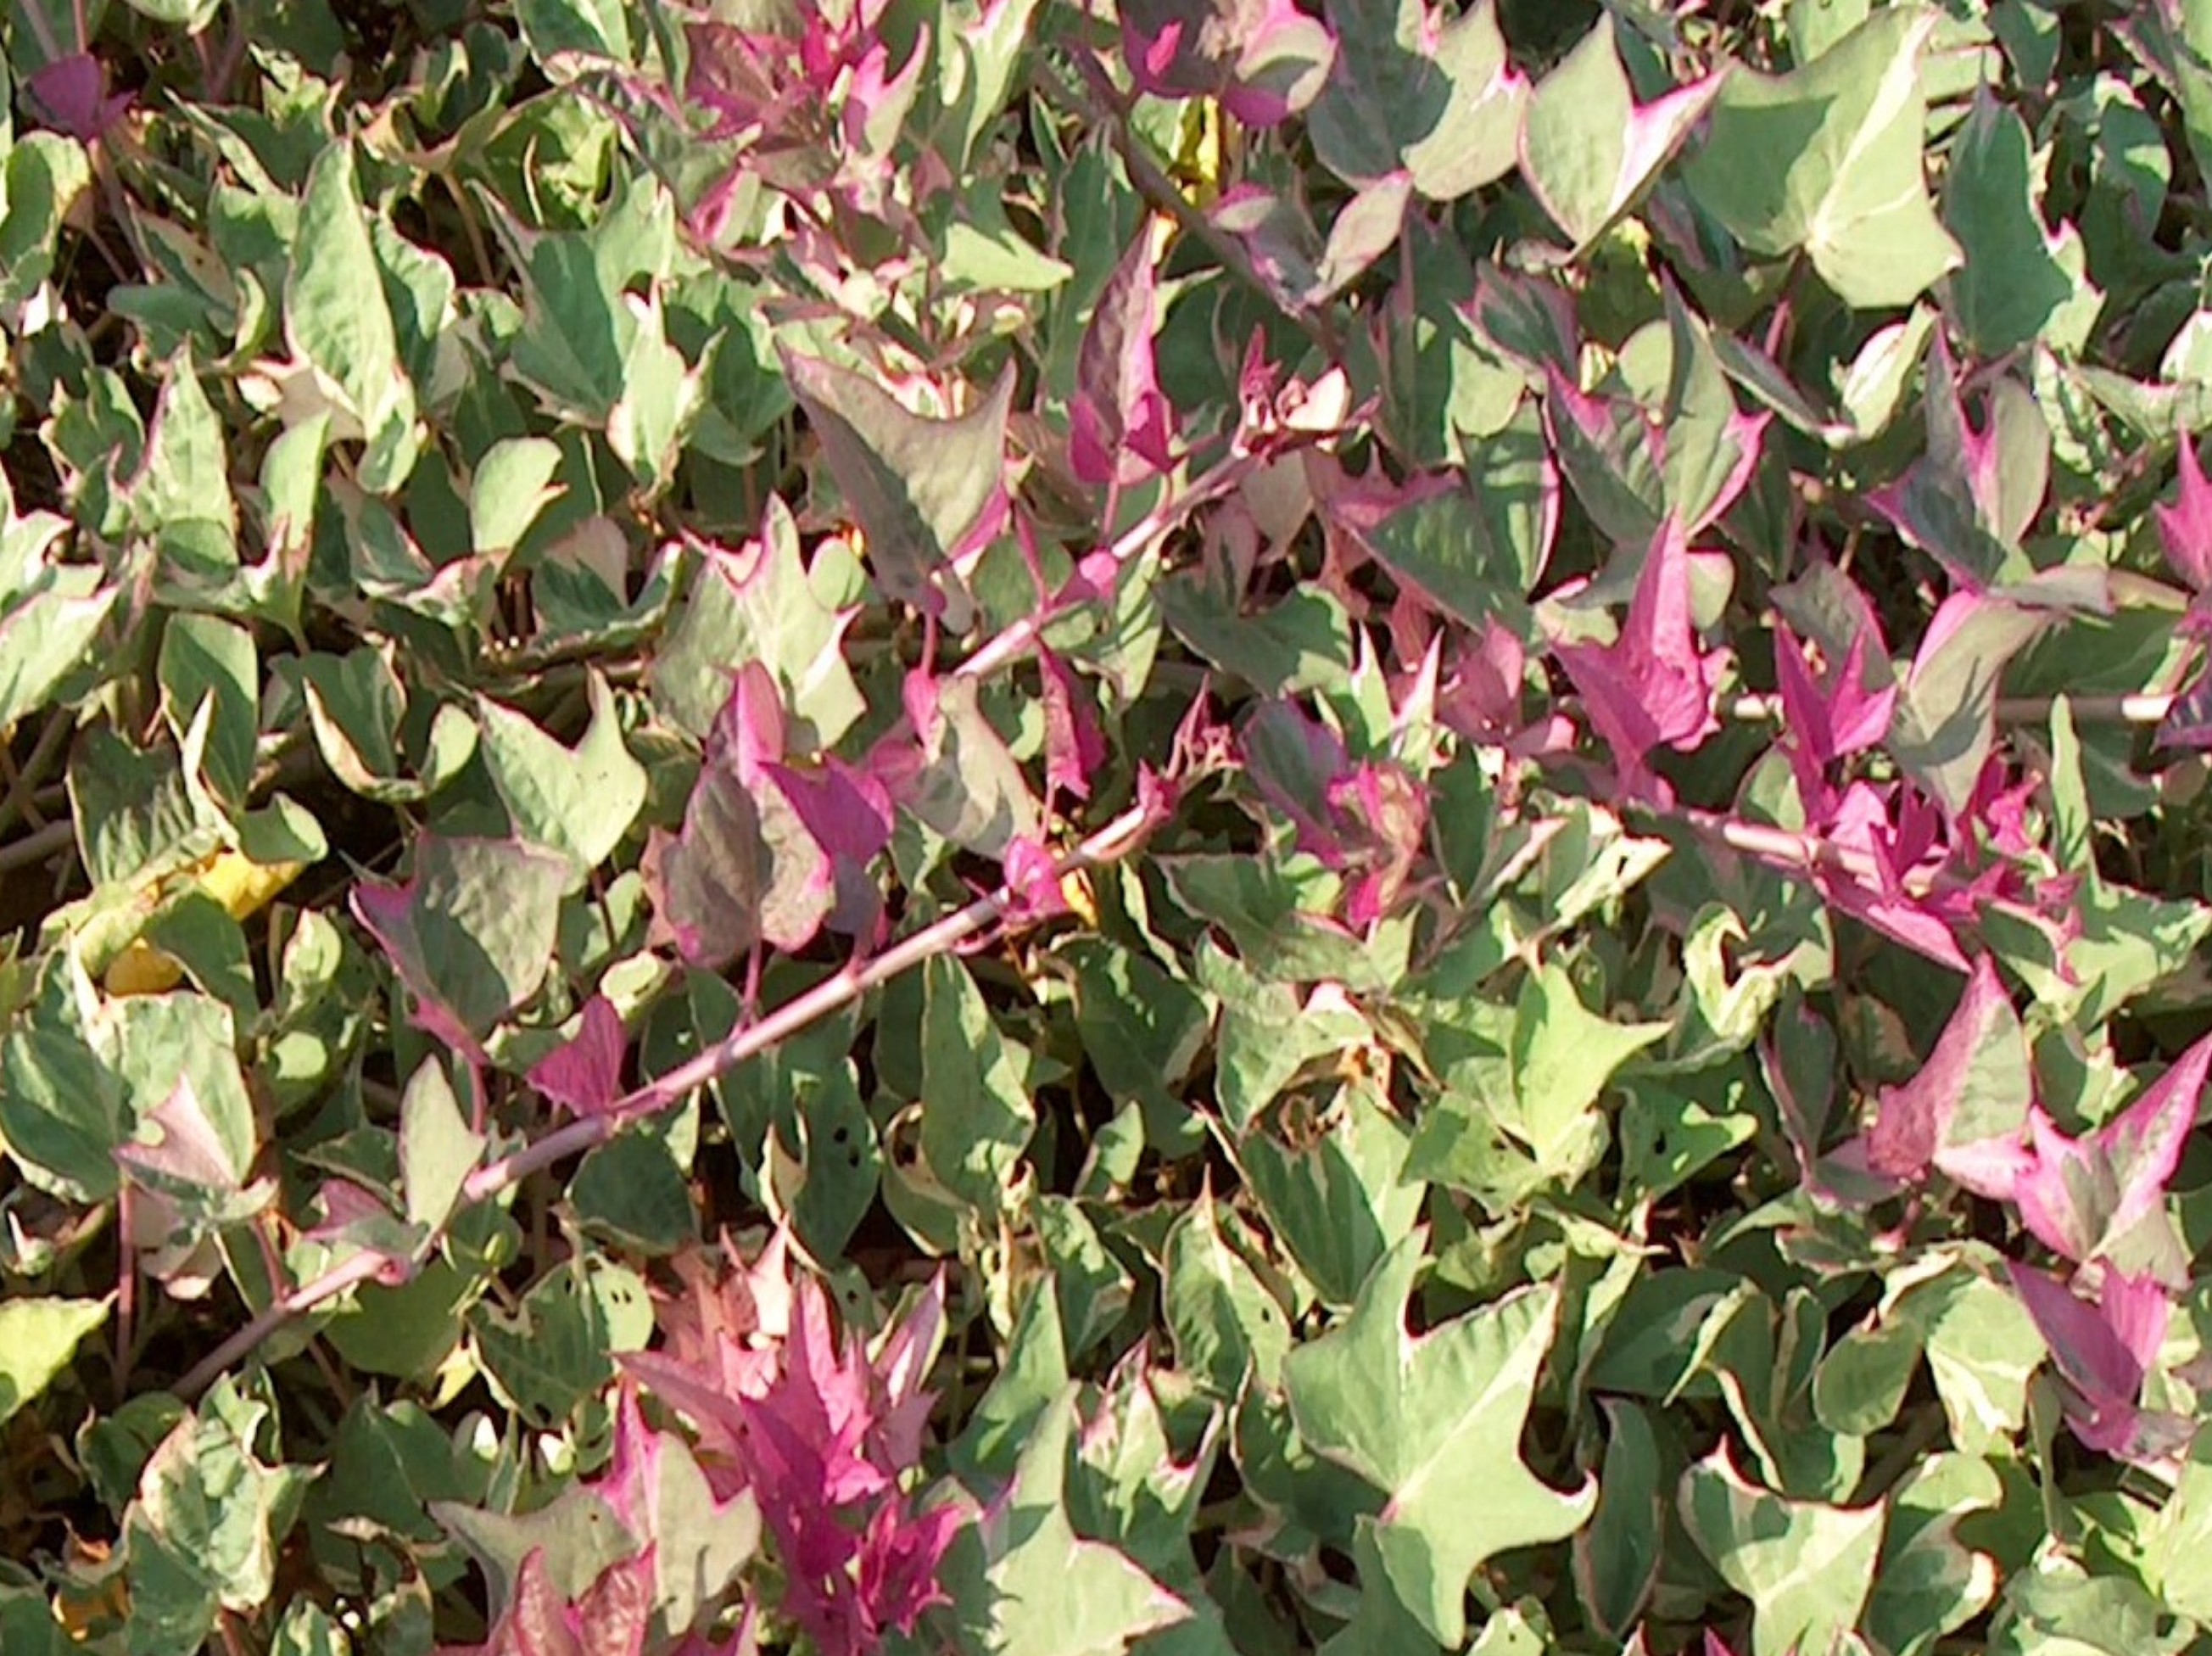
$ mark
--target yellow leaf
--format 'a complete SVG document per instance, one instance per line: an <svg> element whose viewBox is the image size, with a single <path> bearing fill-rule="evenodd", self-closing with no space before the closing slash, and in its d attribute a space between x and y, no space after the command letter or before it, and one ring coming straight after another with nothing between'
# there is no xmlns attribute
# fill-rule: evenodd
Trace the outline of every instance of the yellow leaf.
<svg viewBox="0 0 2212 1656"><path fill-rule="evenodd" d="M182 878L218 902L233 919L243 922L259 910L295 880L306 865L297 861L259 865L234 849L219 852ZM103 976L103 987L111 996L161 994L175 987L183 979L183 967L172 955L142 939L132 942L111 962Z"/></svg>
<svg viewBox="0 0 2212 1656"><path fill-rule="evenodd" d="M1181 114L1176 152L1170 169L1184 198L1200 209L1211 205L1220 195L1228 159L1235 142L1233 135L1225 133L1218 104L1212 98L1195 98L1186 101Z"/></svg>
<svg viewBox="0 0 2212 1656"><path fill-rule="evenodd" d="M227 850L218 853L198 879L201 888L221 903L232 918L243 921L264 907L293 882L307 865L295 861L266 865L256 864L236 851Z"/></svg>
<svg viewBox="0 0 2212 1656"><path fill-rule="evenodd" d="M110 963L103 977L103 987L111 997L161 994L175 987L183 978L183 969L174 957L140 939L132 942Z"/></svg>
<svg viewBox="0 0 2212 1656"><path fill-rule="evenodd" d="M1095 897L1085 871L1078 868L1065 874L1060 881L1061 892L1070 909L1091 927L1096 928L1099 922L1099 915Z"/></svg>

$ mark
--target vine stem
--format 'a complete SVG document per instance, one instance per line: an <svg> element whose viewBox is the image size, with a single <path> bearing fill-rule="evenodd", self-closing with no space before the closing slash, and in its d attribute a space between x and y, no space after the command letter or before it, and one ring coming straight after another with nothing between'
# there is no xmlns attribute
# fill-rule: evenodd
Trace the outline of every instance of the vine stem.
<svg viewBox="0 0 2212 1656"><path fill-rule="evenodd" d="M2177 693L2145 693L2069 697L2069 709L2077 722L2154 726L2162 722L2181 698ZM1776 694L1745 694L1723 701L1720 710L1732 721L1742 723L1781 722L1784 717L1781 697ZM1996 718L2006 724L2039 724L2047 721L2057 697L2000 697L1995 703Z"/></svg>
<svg viewBox="0 0 2212 1656"><path fill-rule="evenodd" d="M1257 469L1262 458L1240 442L1181 492L1170 494L1103 549L1116 574L1139 558L1199 508L1225 496ZM1103 594L1094 590L1054 599L1032 613L1012 622L951 671L957 679L981 679L1008 665L1035 646L1049 626Z"/></svg>
<svg viewBox="0 0 2212 1656"><path fill-rule="evenodd" d="M740 1063L830 1015L905 971L978 935L1015 909L1018 894L1003 886L869 957L855 957L831 977L616 1101L604 1111L570 1122L519 1150L479 1166L465 1179L455 1213L489 1201L531 1175L608 1140L623 1126L664 1111ZM176 1395L190 1400L292 1320L377 1277L388 1263L382 1255L365 1249L277 1299L201 1360L175 1386ZM1058 878L1117 861L1134 849L1162 820L1159 806L1140 801L1054 861Z"/></svg>

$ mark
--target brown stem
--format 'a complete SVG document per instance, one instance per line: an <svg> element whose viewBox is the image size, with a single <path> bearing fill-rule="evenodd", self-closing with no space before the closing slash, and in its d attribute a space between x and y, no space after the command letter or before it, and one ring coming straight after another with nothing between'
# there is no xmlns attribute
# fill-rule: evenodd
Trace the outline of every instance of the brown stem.
<svg viewBox="0 0 2212 1656"><path fill-rule="evenodd" d="M34 801L41 780L65 742L74 723L73 715L62 709L50 716L35 745L0 802L0 832L4 832Z"/></svg>
<svg viewBox="0 0 2212 1656"><path fill-rule="evenodd" d="M66 819L55 821L9 844L0 845L0 874L38 864L73 843L75 833L74 824Z"/></svg>

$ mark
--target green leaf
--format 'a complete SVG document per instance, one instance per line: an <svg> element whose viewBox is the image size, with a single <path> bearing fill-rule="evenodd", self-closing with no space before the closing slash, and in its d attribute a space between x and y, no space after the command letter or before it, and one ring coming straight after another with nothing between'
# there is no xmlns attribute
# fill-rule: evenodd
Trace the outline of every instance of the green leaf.
<svg viewBox="0 0 2212 1656"><path fill-rule="evenodd" d="M567 880L567 864L557 856L507 841L453 838L425 834L416 842L414 878L401 888L356 886L353 899L356 912L382 940L403 982L428 1004L442 1009L468 1035L481 1039L540 987L551 964L560 892Z"/></svg>
<svg viewBox="0 0 2212 1656"><path fill-rule="evenodd" d="M698 1222L685 1163L674 1142L696 1141L696 1105L688 1105L657 1120L640 1123L588 1153L569 1184L567 1196L580 1223L599 1238L653 1256L672 1254L698 1239ZM817 1250L804 1226L800 1234L816 1257L833 1257L836 1250Z"/></svg>
<svg viewBox="0 0 2212 1656"><path fill-rule="evenodd" d="M237 514L230 487L223 428L187 351L165 364L162 385L141 465L127 491L128 505L139 528L153 536L162 557L163 573L185 588L213 586L238 566Z"/></svg>
<svg viewBox="0 0 2212 1656"><path fill-rule="evenodd" d="M171 1580L184 1577L209 1607L251 1614L267 1602L274 1589L280 1549L313 1475L311 1468L263 1461L259 1446L275 1435L267 1404L241 1398L227 1378L203 1402L197 1416L181 1422L154 1452L141 1476L137 1500L125 1522L125 1536L135 1585L147 1549L158 1554ZM132 1612L135 1625L141 1610L134 1590ZM134 1625L133 1649L141 1648Z"/></svg>
<svg viewBox="0 0 2212 1656"><path fill-rule="evenodd" d="M1607 1428L1606 1447L1598 1481L1599 1495L1590 1522L1573 1537L1574 1573L1583 1602L1596 1627L1609 1639L1622 1638L1639 1618L1661 1571L1666 1529L1662 1457L1650 1421L1640 1406L1624 1399L1602 1399Z"/></svg>
<svg viewBox="0 0 2212 1656"><path fill-rule="evenodd" d="M215 703L200 750L205 782L228 809L243 811L253 780L258 730L259 661L252 631L240 624L210 616L181 613L170 616L162 635L157 669L168 724L182 744L204 703Z"/></svg>
<svg viewBox="0 0 2212 1656"><path fill-rule="evenodd" d="M969 1479L1011 1476L1045 1414L1056 1406L1070 1385L1069 1364L1056 1275L1042 1275L1021 1306L996 1372L951 1450L951 1464Z"/></svg>
<svg viewBox="0 0 2212 1656"><path fill-rule="evenodd" d="M126 0L132 9L158 22L180 27L191 33L198 33L212 21L218 9L219 0Z"/></svg>
<svg viewBox="0 0 2212 1656"><path fill-rule="evenodd" d="M1144 1108L1147 1138L1160 1154L1173 1157L1196 1148L1203 1141L1203 1129L1183 1098L1183 1084L1212 1030L1211 1009L1203 996L1144 955L1095 937L1073 940L1059 953L1074 968L1078 1028L1093 1069L1115 1105L1133 1099Z"/></svg>
<svg viewBox="0 0 2212 1656"><path fill-rule="evenodd" d="M613 1354L643 1349L653 1330L652 1309L642 1280L630 1271L596 1256L584 1256L541 1278L523 1298L512 1318L482 1304L471 1313L470 1327L485 1374L500 1395L536 1430L558 1429L614 1379Z"/></svg>
<svg viewBox="0 0 2212 1656"><path fill-rule="evenodd" d="M294 1601L287 1610L273 1636L270 1656L351 1656L352 1643L318 1604L305 1598Z"/></svg>
<svg viewBox="0 0 2212 1656"><path fill-rule="evenodd" d="M1426 1188L1407 1168L1409 1132L1367 1086L1346 1087L1322 1132L1293 1131L1286 1142L1265 1130L1253 1132L1233 1146L1237 1162L1275 1234L1327 1303L1351 1305L1379 1260L1412 1231Z"/></svg>
<svg viewBox="0 0 2212 1656"><path fill-rule="evenodd" d="M1922 53L1939 21L1936 11L1902 6L1882 9L1812 62L1778 77L1738 69L1729 76L1715 104L1705 142L1685 165L1684 178L1694 198L1753 254L1775 258L1803 249L1828 285L1849 305L1870 309L1906 305L1960 262L1963 254L1940 223L1926 192L1922 151L1925 101L1920 82Z"/></svg>
<svg viewBox="0 0 2212 1656"><path fill-rule="evenodd" d="M91 1044L98 1003L92 985L70 950L55 949L40 968L33 998L14 1018L0 1046L0 1135L11 1158L37 1187L78 1201L100 1201L115 1193L118 1178L114 1150L131 1139L136 1124L125 1090Z"/></svg>
<svg viewBox="0 0 2212 1656"><path fill-rule="evenodd" d="M2212 1434L2198 1434L2184 1457L2172 1493L2149 1524L2144 1553L2144 1576L2160 1600L2179 1613L2202 1623L2212 1619Z"/></svg>
<svg viewBox="0 0 2212 1656"><path fill-rule="evenodd" d="M457 705L441 704L431 720L415 776L407 776L409 755L402 750L402 727L407 712L405 694L388 650L365 644L340 657L313 652L301 660L301 685L316 745L325 763L349 789L380 804L417 802L453 778L474 754L478 727Z"/></svg>
<svg viewBox="0 0 2212 1656"><path fill-rule="evenodd" d="M1686 1472L1677 1497L1682 1523L1715 1569L1753 1605L1750 1656L1793 1656L1799 1651L1828 1651L1856 1627L1872 1592L1888 1511L1881 1502L1856 1510L1784 1498L1749 1484L1736 1470L1726 1445Z"/></svg>
<svg viewBox="0 0 2212 1656"><path fill-rule="evenodd" d="M489 700L479 701L479 752L520 837L562 853L572 864L567 891L573 892L613 853L646 804L648 776L626 745L619 711L604 677L594 669L586 677L592 721L575 748L565 746L526 715Z"/></svg>
<svg viewBox="0 0 2212 1656"><path fill-rule="evenodd" d="M1040 809L1018 761L980 704L980 689L972 678L945 678L933 686L934 708L921 734L919 762L902 781L898 801L930 830L963 849L1002 859L1011 841L1018 837L1035 840L1040 832Z"/></svg>
<svg viewBox="0 0 2212 1656"><path fill-rule="evenodd" d="M1900 765L1954 816L1964 811L1994 741L1996 704L2002 668L2045 624L2045 616L1994 598L1951 600L1963 607L1960 618L1938 637L1932 636L1916 659L1897 698L1887 739L1887 746Z"/></svg>
<svg viewBox="0 0 2212 1656"><path fill-rule="evenodd" d="M1066 1470L1075 1418L1075 1388L1064 1389L1032 1428L1017 1465L1011 1490L957 1542L945 1573L956 1583L955 1603L960 1611L960 1647L973 1656L1120 1656L1132 1640L1186 1619L1190 1609L1116 1548L1078 1536L1065 1507Z"/></svg>
<svg viewBox="0 0 2212 1656"><path fill-rule="evenodd" d="M923 971L921 1150L938 1181L983 1216L996 1215L1007 1205L1019 1162L1035 1129L1037 1117L1022 1072L966 966L951 955L933 955Z"/></svg>
<svg viewBox="0 0 2212 1656"><path fill-rule="evenodd" d="M1990 1555L1972 1549L1958 1538L1960 1524L1998 1507L2004 1493L2002 1480L1989 1462L1963 1454L1942 1453L1919 1463L1890 1495L1890 1520L1864 1618L1866 1632L1877 1647L1898 1656L1923 1656L1938 1640L1966 1624L1986 1607L1996 1593L1998 1569Z"/></svg>
<svg viewBox="0 0 2212 1656"><path fill-rule="evenodd" d="M1713 75L1638 107L1619 52L1612 15L1607 12L1571 53L1538 85L1529 100L1521 140L1521 167L1533 193L1578 250L1586 247L1638 200L1723 89L1725 77Z"/></svg>
<svg viewBox="0 0 2212 1656"><path fill-rule="evenodd" d="M471 545L479 556L501 557L514 550L546 506L564 492L554 479L563 461L560 446L545 438L518 437L496 441L477 463L470 484L469 508Z"/></svg>
<svg viewBox="0 0 2212 1656"><path fill-rule="evenodd" d="M942 254L935 267L938 274L954 290L1034 294L1049 293L1074 275L1073 266L1039 250L1018 231L1007 216L1002 189L995 183L969 192L944 230Z"/></svg>
<svg viewBox="0 0 2212 1656"><path fill-rule="evenodd" d="M1453 200L1504 176L1514 165L1529 90L1526 80L1512 70L1493 0L1479 0L1472 9L1439 25L1421 0L1355 0L1330 10L1338 45L1327 82L1304 116L1322 162L1354 186L1371 184L1401 168L1410 173L1415 189L1431 200Z"/></svg>
<svg viewBox="0 0 2212 1656"><path fill-rule="evenodd" d="M1518 421L1494 436L1464 443L1471 486L1427 496L1390 514L1370 533L1375 555L1392 574L1470 628L1492 619L1524 636L1530 628L1527 594L1542 570L1558 508L1558 478L1532 420Z"/></svg>
<svg viewBox="0 0 2212 1656"><path fill-rule="evenodd" d="M1170 1228L1163 1253L1162 1311L1174 1342L1177 1367L1199 1377L1223 1397L1235 1397L1249 1372L1264 1385L1273 1386L1291 1343L1288 1312L1251 1263L1256 1246L1233 1209L1219 1206L1206 1188Z"/></svg>
<svg viewBox="0 0 2212 1656"><path fill-rule="evenodd" d="M4 147L4 171L0 176L0 307L11 331L18 326L15 315L53 275L63 222L92 181L90 161L83 143L59 133L41 131L27 134Z"/></svg>
<svg viewBox="0 0 2212 1656"><path fill-rule="evenodd" d="M1209 938L1201 941L1194 959L1194 979L1220 1006L1213 1057L1215 1093L1228 1126L1241 1139L1299 1069L1328 1055L1353 1049L1373 1038L1368 1023L1348 1002L1327 1002L1318 995L1303 999L1290 985L1263 981L1247 971Z"/></svg>
<svg viewBox="0 0 2212 1656"><path fill-rule="evenodd" d="M414 466L421 440L415 389L400 359L398 336L371 234L350 143L340 142L325 149L313 164L302 206L284 296L285 336L295 356L328 383L353 429L335 434L359 435L367 442L359 481L371 494L390 494L403 485Z"/></svg>
<svg viewBox="0 0 2212 1656"><path fill-rule="evenodd" d="M454 1096L445 1063L434 1056L423 1059L402 1095L398 1148L404 1218L428 1235L436 1235L457 1208L466 1178L481 1160L488 1141L470 1128Z"/></svg>
<svg viewBox="0 0 2212 1656"><path fill-rule="evenodd" d="M626 293L621 301L634 320L620 368L620 391L606 416L607 444L653 496L672 484L682 449L702 413L712 363L713 344L700 364L692 366L668 339L661 295L657 286L641 301Z"/></svg>
<svg viewBox="0 0 2212 1656"><path fill-rule="evenodd" d="M775 673L791 716L790 743L797 750L827 750L860 717L865 705L840 645L861 573L834 545L817 551L811 569L802 561L796 524L781 497L770 496L758 538L736 556L712 554L696 568L685 600L647 670L655 708L694 738L704 739L730 694L726 663L758 659Z"/></svg>
<svg viewBox="0 0 2212 1656"><path fill-rule="evenodd" d="M352 1308L342 1310L325 1324L323 1333L347 1364L365 1373L410 1381L428 1378L445 1361L462 1336L464 1311L481 1290L481 1282L435 1256L410 1281L392 1288L372 1284L359 1289Z"/></svg>
<svg viewBox="0 0 2212 1656"><path fill-rule="evenodd" d="M0 1302L0 1423L40 1397L70 1362L78 1342L106 1324L114 1302L112 1295L104 1299L19 1298Z"/></svg>
<svg viewBox="0 0 2212 1656"><path fill-rule="evenodd" d="M49 563L26 545L33 561L27 567L0 571L13 589L0 618L0 735L12 731L18 720L45 708L80 663L106 622L118 596L118 588L101 585L97 569Z"/></svg>
<svg viewBox="0 0 2212 1656"><path fill-rule="evenodd" d="M515 17L532 56L557 85L594 66L593 58L629 63L632 51L627 6L620 0L519 0Z"/></svg>
<svg viewBox="0 0 2212 1656"><path fill-rule="evenodd" d="M775 1209L785 1214L811 1256L826 1261L840 1257L876 1199L883 1172L882 1144L860 1091L858 1068L842 1055L817 1067L793 1065L785 1072L784 1089L765 1148ZM684 1210L688 1223L691 1207L687 1196Z"/></svg>
<svg viewBox="0 0 2212 1656"><path fill-rule="evenodd" d="M1493 436L1513 423L1535 440L1526 456L1540 468L1544 459L1540 423L1532 411L1516 423L1529 380L1528 374L1479 332L1467 310L1477 292L1473 272L1457 245L1417 219L1408 222L1403 244L1408 261L1383 314L1382 358L1383 384L1377 423L1395 447L1415 465L1431 466L1460 461L1466 438ZM1487 501L1487 490L1476 490L1477 502ZM1484 470L1504 470L1492 460ZM1530 539L1538 556L1545 550Z"/></svg>
<svg viewBox="0 0 2212 1656"><path fill-rule="evenodd" d="M1562 966L1548 961L1527 977L1517 1002L1511 1047L1514 1102L1507 1123L1548 1168L1577 1168L1595 1127L1591 1110L1621 1063L1664 1038L1672 1026L1663 1021L1619 1026L1587 1011Z"/></svg>
<svg viewBox="0 0 2212 1656"><path fill-rule="evenodd" d="M2036 188L2037 171L2031 138L2024 122L1983 87L1978 90L1972 113L1953 143L1945 176L1942 210L1945 224L1964 251L1965 261L1944 283L1945 306L1975 356L1995 359L2033 340L2075 292L2076 272L2069 275L2056 254L2066 238L2046 231Z"/></svg>
<svg viewBox="0 0 2212 1656"><path fill-rule="evenodd" d="M1540 1481L1521 1459L1520 1442L1540 1369L1553 1337L1559 1304L1556 1292L1526 1290L1413 1336L1406 1316L1425 1238L1417 1232L1399 1243L1377 1266L1343 1324L1289 1353L1284 1366L1285 1388L1299 1433L1316 1452L1354 1470L1390 1498L1381 1517L1359 1519L1401 1604L1443 1644L1456 1647L1466 1635L1462 1597L1477 1565L1506 1549L1564 1539L1589 1518L1597 1497L1594 1482L1565 1495Z"/></svg>
<svg viewBox="0 0 2212 1656"><path fill-rule="evenodd" d="M1006 429L1015 382L1011 368L963 415L941 420L915 414L870 380L824 362L784 350L781 360L793 388L818 435L836 483L866 539L871 571L886 597L943 617L957 631L968 624L968 600L948 561L978 525L1002 485Z"/></svg>

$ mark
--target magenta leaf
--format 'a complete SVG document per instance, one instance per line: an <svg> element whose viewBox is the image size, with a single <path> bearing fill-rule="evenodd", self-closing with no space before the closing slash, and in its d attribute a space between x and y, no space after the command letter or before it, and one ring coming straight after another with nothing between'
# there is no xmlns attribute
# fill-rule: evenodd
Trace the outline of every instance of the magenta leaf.
<svg viewBox="0 0 2212 1656"><path fill-rule="evenodd" d="M1177 422L1158 382L1155 363L1155 241L1150 222L1146 221L1099 295L1079 350L1075 395L1070 405L1069 460L1079 479L1091 484L1131 484L1172 468Z"/></svg>
<svg viewBox="0 0 2212 1656"><path fill-rule="evenodd" d="M1000 907L1000 917L1008 925L1026 926L1067 913L1070 908L1055 861L1048 849L1033 840L1018 837L1008 844L1002 864L1003 881L1007 894Z"/></svg>
<svg viewBox="0 0 2212 1656"><path fill-rule="evenodd" d="M2027 1228L2061 1257L2078 1263L2108 1257L2179 1284L2187 1279L2180 1246L2165 1212L2164 1197L2192 1128L2212 1061L2212 1035L2196 1043L2131 1105L2081 1140L2068 1139L2039 1105L2030 1116L2033 1155L2011 1192Z"/></svg>
<svg viewBox="0 0 2212 1656"><path fill-rule="evenodd" d="M1776 633L1777 676L1784 712L1784 740L1807 813L1823 820L1832 813L1838 797L1829 785L1826 769L1838 760L1880 743L1887 732L1896 698L1896 679L1880 622L1863 590L1829 563L1814 563L1792 582L1774 590L1773 601L1782 618ZM1805 657L1808 642L1817 649L1823 663L1817 673Z"/></svg>
<svg viewBox="0 0 2212 1656"><path fill-rule="evenodd" d="M943 1599L936 1570L955 1528L945 1507L919 1513L900 1484L918 1458L930 1398L920 1387L942 1330L942 1282L933 1283L872 1354L855 1335L834 1330L827 1294L811 1277L776 1281L787 1255L780 1245L749 1271L714 1282L688 1268L692 1294L663 1315L669 1338L661 1351L627 1355L623 1363L650 1390L695 1418L708 1451L725 1470L723 1494L752 1490L785 1569L783 1610L826 1656L858 1656L877 1650L886 1629L910 1630L921 1610Z"/></svg>
<svg viewBox="0 0 2212 1656"><path fill-rule="evenodd" d="M409 1282L416 1269L416 1255L420 1239L416 1227L404 1224L386 1200L349 1179L327 1179L319 1185L317 1200L324 1215L321 1222L303 1233L307 1238L341 1253L358 1249L380 1257L375 1280L389 1287Z"/></svg>
<svg viewBox="0 0 2212 1656"><path fill-rule="evenodd" d="M1124 50L1133 79L1142 90L1166 98L1216 96L1228 113L1249 126L1271 126L1310 105L1326 80L1334 56L1334 42L1326 26L1302 13L1292 0L1124 0L1118 9Z"/></svg>
<svg viewBox="0 0 2212 1656"><path fill-rule="evenodd" d="M89 52L78 52L57 58L25 79L21 91L33 115L45 125L88 144L104 137L130 107L133 100L130 94L108 94L105 67Z"/></svg>
<svg viewBox="0 0 2212 1656"><path fill-rule="evenodd" d="M605 995L598 995L586 1003L576 1035L533 1065L527 1076L530 1084L548 1099L581 1117L606 1111L622 1094L622 1068L629 1041L620 1015Z"/></svg>
<svg viewBox="0 0 2212 1656"><path fill-rule="evenodd" d="M642 1656L652 1619L651 1586L653 1567L650 1549L608 1567L575 1602L566 1601L554 1583L543 1547L532 1549L521 1561L508 1605L482 1647L441 1647L441 1656Z"/></svg>
<svg viewBox="0 0 2212 1656"><path fill-rule="evenodd" d="M2173 1305L2166 1289L2152 1277L2106 1269L2094 1305L2077 1296L2063 1282L2036 1269L2008 1263L2010 1282L2049 1348L2063 1389L2063 1412L2073 1434L2088 1448L2133 1462L2152 1461L2169 1457L2185 1442L2192 1424L2184 1418L2138 1409L2142 1385L2162 1342Z"/></svg>
<svg viewBox="0 0 2212 1656"><path fill-rule="evenodd" d="M1345 921L1353 928L1364 929L1395 904L1423 843L1428 825L1427 795L1400 765L1388 761L1351 761L1337 735L1288 703L1271 702L1261 706L1246 722L1242 746L1248 771L1262 796L1290 819L1296 830L1297 848L1347 877L1344 900Z"/></svg>
<svg viewBox="0 0 2212 1656"><path fill-rule="evenodd" d="M2201 469L2191 435L2185 429L2179 437L2179 491L2174 505L2156 504L2153 511L2167 564L2199 601L2212 596L2212 485Z"/></svg>
<svg viewBox="0 0 2212 1656"><path fill-rule="evenodd" d="M1664 523L1647 551L1619 639L1611 646L1559 645L1553 651L1575 682L1592 725L1612 748L1625 789L1641 794L1654 782L1645 760L1659 746L1691 750L1718 727L1712 704L1724 657L1699 649L1691 619L1689 557L1681 527L1670 519Z"/></svg>
<svg viewBox="0 0 2212 1656"><path fill-rule="evenodd" d="M1048 788L1061 789L1078 801L1090 798L1091 778L1103 770L1111 756L1088 692L1067 664L1057 654L1040 643L1036 652L1044 702L1047 778Z"/></svg>
<svg viewBox="0 0 2212 1656"><path fill-rule="evenodd" d="M1908 1082L1882 1089L1876 1118L1867 1136L1866 1160L1873 1172L1893 1178L1917 1182L1936 1168L1984 1196L2008 1196L2027 1157L2021 1138L2033 1103L2033 1081L2023 1028L1988 955L1977 957L1961 998L1923 1068Z"/></svg>

